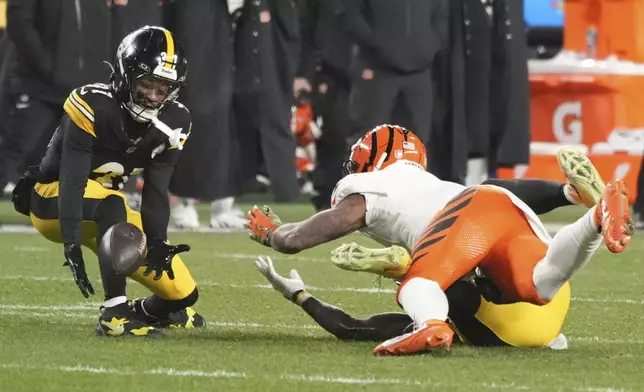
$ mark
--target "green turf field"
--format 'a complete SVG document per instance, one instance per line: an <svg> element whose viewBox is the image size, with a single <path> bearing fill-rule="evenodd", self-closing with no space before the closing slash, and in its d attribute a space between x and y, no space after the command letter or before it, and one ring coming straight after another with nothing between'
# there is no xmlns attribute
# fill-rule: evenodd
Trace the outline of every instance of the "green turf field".
<svg viewBox="0 0 644 392"><path fill-rule="evenodd" d="M0 265L0 391L335 391L345 390L386 391L426 390L449 391L644 391L644 313L643 237L636 237L627 252L614 256L603 249L573 281L573 301L565 329L570 347L568 351L455 348L447 355L404 358L375 358L370 353L375 344L340 342L315 326L305 313L270 289L251 261L256 254L271 254L280 273L296 267L307 284L316 287L311 292L358 315L397 310L392 293L393 284L385 281L380 292L374 289L374 276L341 271L328 262L328 254L340 241L292 256L278 255L250 241L245 234L172 234L171 241L189 243L194 249L183 258L199 284L201 296L197 308L209 321L208 329L197 331L171 330L165 340L107 339L93 336L102 293L95 257L86 252L89 275L98 294L86 301L72 281L69 269L62 267L62 248L34 234L0 234L0 248L3 256ZM275 206L275 210L286 222L312 212L308 206ZM0 222L20 222L6 203L0 204ZM579 214L579 208L547 217L549 221L568 220ZM147 294L139 285L129 285L132 297ZM348 239L370 244L374 243L356 234Z"/></svg>

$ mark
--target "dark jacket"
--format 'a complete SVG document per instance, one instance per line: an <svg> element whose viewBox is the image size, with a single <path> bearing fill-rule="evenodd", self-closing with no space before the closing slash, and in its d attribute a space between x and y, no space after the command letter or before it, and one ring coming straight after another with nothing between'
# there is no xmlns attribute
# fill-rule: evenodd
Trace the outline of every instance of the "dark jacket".
<svg viewBox="0 0 644 392"><path fill-rule="evenodd" d="M91 82L106 81L109 76L109 68L102 62L112 58L113 54L109 52L109 20L110 10L105 1L37 0L9 0L7 11L7 30L10 38L15 46L17 54L11 73L13 92L29 94L39 99L61 105L66 97L74 88Z"/></svg>
<svg viewBox="0 0 644 392"><path fill-rule="evenodd" d="M169 2L166 0L162 1L156 0L129 0L126 6L112 6L112 21L111 25L112 39L111 43L110 56L114 56L121 40L128 34L133 31L146 25L155 26L163 26L164 6Z"/></svg>
<svg viewBox="0 0 644 392"><path fill-rule="evenodd" d="M192 113L205 114L211 114L229 110L233 86L232 19L228 12L226 0L203 0L193 3L189 0L176 0L167 5L166 27L173 32L186 54L188 61L188 77L187 88L182 90L180 99L186 104Z"/></svg>
<svg viewBox="0 0 644 392"><path fill-rule="evenodd" d="M185 51L188 61L188 69L187 88L182 89L179 99L189 108L193 119L193 129L191 142L186 144L171 181L170 191L177 196L194 198L206 201L210 201L233 195L234 151L236 146L231 137L230 117L233 89L233 63L232 18L229 13L226 0L178 0L170 3L167 9L166 27L175 33L177 39Z"/></svg>
<svg viewBox="0 0 644 392"><path fill-rule="evenodd" d="M299 60L300 50L300 27L294 3L290 0L250 0L245 2L235 32L235 91L240 93L255 92L269 93L265 95L270 103L274 105L277 91L281 92L284 99L280 103L288 108L291 104L293 80L295 76Z"/></svg>
<svg viewBox="0 0 644 392"><path fill-rule="evenodd" d="M132 31L145 25L160 25L162 21L162 13L161 6L165 1L149 0L140 0L130 1L127 6L116 6L110 7L111 1L57 0L9 0L7 11L7 31L16 48L17 55L11 71L11 85L14 93L28 94L42 100L61 105L69 93L78 86L96 82L107 82L111 70L103 61L113 61L116 49L122 38Z"/></svg>
<svg viewBox="0 0 644 392"><path fill-rule="evenodd" d="M497 86L500 93L491 97L490 127L491 131L493 152L497 152L496 163L501 166L513 166L519 164L527 164L529 160L530 130L530 101L528 68L527 64L528 52L525 34L525 26L523 18L523 2L508 0L496 0L494 4L493 55L492 64L491 86Z"/></svg>
<svg viewBox="0 0 644 392"><path fill-rule="evenodd" d="M297 75L312 80L316 67L331 68L331 71L347 80L347 84L351 67L353 46L346 31L338 22L336 15L336 2L342 0L299 0L297 4L300 20L302 40L302 46L300 63Z"/></svg>
<svg viewBox="0 0 644 392"><path fill-rule="evenodd" d="M447 28L445 16L445 10L439 0L343 0L337 11L347 31L360 48L359 60L361 66L377 69L387 69L400 73L410 73L423 71L431 67L436 52L440 46L439 37L445 35L442 31Z"/></svg>

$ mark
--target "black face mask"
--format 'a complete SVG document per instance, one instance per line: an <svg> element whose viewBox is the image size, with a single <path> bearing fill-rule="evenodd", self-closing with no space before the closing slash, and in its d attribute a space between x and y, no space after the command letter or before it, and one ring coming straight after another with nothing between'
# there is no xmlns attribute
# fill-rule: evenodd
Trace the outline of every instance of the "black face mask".
<svg viewBox="0 0 644 392"><path fill-rule="evenodd" d="M356 161L350 160L344 162L343 167L343 171L345 175L347 175L352 174L357 172L359 165Z"/></svg>

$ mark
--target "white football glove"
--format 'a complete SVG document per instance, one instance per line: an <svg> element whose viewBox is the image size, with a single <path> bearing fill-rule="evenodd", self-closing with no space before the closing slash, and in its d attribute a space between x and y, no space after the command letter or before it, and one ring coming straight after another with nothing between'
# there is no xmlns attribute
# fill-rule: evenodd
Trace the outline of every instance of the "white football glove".
<svg viewBox="0 0 644 392"><path fill-rule="evenodd" d="M271 258L267 256L266 257L258 256L254 263L258 269L266 278L275 290L281 293L286 298L295 302L296 294L305 291L304 283L295 269L290 270L290 278L286 278L280 275L275 270Z"/></svg>

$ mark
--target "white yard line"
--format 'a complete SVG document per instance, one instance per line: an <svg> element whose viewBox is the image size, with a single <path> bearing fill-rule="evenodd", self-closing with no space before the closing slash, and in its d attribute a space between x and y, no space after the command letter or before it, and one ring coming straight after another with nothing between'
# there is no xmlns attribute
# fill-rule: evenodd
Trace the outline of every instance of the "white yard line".
<svg viewBox="0 0 644 392"><path fill-rule="evenodd" d="M198 249L191 252L204 253L209 257L218 259L235 260L254 260L261 252L256 254L248 253L228 253L214 252L202 249ZM331 264L331 258L317 258L301 256L285 255L279 255L277 256L272 256L273 259L281 261L299 261L317 263L326 263ZM59 248L38 247L32 246L14 246L12 250L30 253L50 252L60 250Z"/></svg>
<svg viewBox="0 0 644 392"><path fill-rule="evenodd" d="M63 316L70 318L93 320L97 319L99 303L97 303L93 306L83 305L32 305L4 304L0 303L0 315L9 315L30 318L51 318ZM209 326L215 326L221 328L260 329L278 329L301 330L323 330L318 325L310 324L298 324L294 325L281 323L266 324L253 322L233 321L217 321L211 318L207 317ZM585 343L640 345L644 345L644 340L630 339L607 339L596 336L574 336L566 335L569 341Z"/></svg>
<svg viewBox="0 0 644 392"><path fill-rule="evenodd" d="M345 287L325 287L307 286L307 290L314 292L316 291L323 292L344 292L370 294L392 294L396 292L396 289L380 288L367 288ZM599 298L571 297L572 302L603 303L614 304L644 305L644 299L616 298ZM201 287L215 287L241 289L268 289L273 290L272 286L268 284L229 284L207 281L198 281L197 285ZM36 276L14 275L8 275L6 276L0 276L0 281L11 280L17 280L47 282L47 281L56 282L73 282L72 277L58 277ZM136 283L133 280L129 283Z"/></svg>
<svg viewBox="0 0 644 392"><path fill-rule="evenodd" d="M218 229L207 227L200 227L199 229L192 231L187 231L171 226L167 228L169 233L189 234L193 233L202 234L220 234L243 233L247 233L248 229ZM24 224L0 224L0 234L35 234L39 232L32 226Z"/></svg>
<svg viewBox="0 0 644 392"><path fill-rule="evenodd" d="M9 363L0 363L0 369L39 371L37 370L55 371L63 373L85 373L95 375L161 375L171 377L197 377L223 379L259 379L278 380L286 382L293 382L319 384L336 384L365 386L370 385L384 385L399 386L422 387L434 389L439 388L446 388L451 389L455 388L477 390L510 390L515 391L532 390L529 386L513 383L489 383L485 382L477 383L448 383L439 381L396 378L362 377L352 377L318 374L293 374L269 375L253 375L246 372L236 372L225 370L202 370L163 368L158 368L139 371L104 367L94 367L86 365L46 365L40 366ZM613 388L580 387L573 390L580 392L626 392L626 390Z"/></svg>
<svg viewBox="0 0 644 392"><path fill-rule="evenodd" d="M116 375L160 375L186 377L186 376L216 378L247 378L246 373L231 372L223 370L207 371L208 372L193 370L179 370L171 368L159 368L141 371L135 371L112 368L100 367L93 367L84 365L64 366L30 366L8 363L0 364L0 369L20 370L19 369L32 371L37 370L57 371L62 372L99 374Z"/></svg>
<svg viewBox="0 0 644 392"><path fill-rule="evenodd" d="M216 229L205 226L193 231L189 231L170 226L167 231L171 233L189 234L193 233L204 234L220 234L243 233L247 233L248 229ZM34 234L38 231L33 227L26 224L0 224L0 233L13 234ZM544 223L545 228L552 234L555 233L568 224L569 223Z"/></svg>

